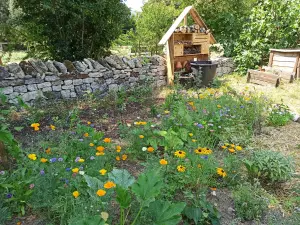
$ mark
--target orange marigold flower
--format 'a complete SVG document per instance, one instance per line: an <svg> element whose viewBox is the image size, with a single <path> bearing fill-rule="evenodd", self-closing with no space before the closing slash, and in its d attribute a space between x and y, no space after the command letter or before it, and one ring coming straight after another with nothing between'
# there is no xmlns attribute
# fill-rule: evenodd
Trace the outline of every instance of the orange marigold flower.
<svg viewBox="0 0 300 225"><path fill-rule="evenodd" d="M86 123L89 125L92 123L89 121Z"/></svg>
<svg viewBox="0 0 300 225"><path fill-rule="evenodd" d="M116 156L116 160L119 161L120 161L120 156Z"/></svg>
<svg viewBox="0 0 300 225"><path fill-rule="evenodd" d="M105 147L101 146L98 146L96 149L97 151L102 152L105 150Z"/></svg>
<svg viewBox="0 0 300 225"><path fill-rule="evenodd" d="M94 146L94 143L90 143L89 146L92 147Z"/></svg>
<svg viewBox="0 0 300 225"><path fill-rule="evenodd" d="M164 159L162 159L159 161L161 165L167 165L168 163L168 161Z"/></svg>
<svg viewBox="0 0 300 225"><path fill-rule="evenodd" d="M122 155L122 160L125 161L126 160L128 156L125 154Z"/></svg>
<svg viewBox="0 0 300 225"><path fill-rule="evenodd" d="M234 153L235 151L235 149L233 148L229 148L228 150L229 152Z"/></svg>
<svg viewBox="0 0 300 225"><path fill-rule="evenodd" d="M45 150L46 154L51 154L51 148L48 148Z"/></svg>
<svg viewBox="0 0 300 225"><path fill-rule="evenodd" d="M73 168L72 171L74 173L78 173L79 172L79 168Z"/></svg>
<svg viewBox="0 0 300 225"><path fill-rule="evenodd" d="M116 146L116 150L117 152L121 152L121 146Z"/></svg>
<svg viewBox="0 0 300 225"><path fill-rule="evenodd" d="M148 153L149 152L153 152L155 149L154 148L150 146L150 147L147 148Z"/></svg>
<svg viewBox="0 0 300 225"><path fill-rule="evenodd" d="M139 135L139 138L142 139L144 138L144 135Z"/></svg>
<svg viewBox="0 0 300 225"><path fill-rule="evenodd" d="M55 130L57 128L55 126L51 124L50 127L51 130Z"/></svg>
<svg viewBox="0 0 300 225"><path fill-rule="evenodd" d="M106 143L110 143L111 142L111 138L105 138L103 141Z"/></svg>
<svg viewBox="0 0 300 225"><path fill-rule="evenodd" d="M106 191L102 189L100 189L95 193L100 197L101 197L105 195L106 193Z"/></svg>
<svg viewBox="0 0 300 225"><path fill-rule="evenodd" d="M226 149L228 147L224 145L220 147L223 149Z"/></svg>
<svg viewBox="0 0 300 225"><path fill-rule="evenodd" d="M84 133L83 137L84 136L85 137L89 137L89 133Z"/></svg>
<svg viewBox="0 0 300 225"><path fill-rule="evenodd" d="M116 187L116 184L115 183L111 181L107 181L104 185L104 188L109 189L114 188L112 187Z"/></svg>
<svg viewBox="0 0 300 225"><path fill-rule="evenodd" d="M46 158L41 158L40 162L45 163L48 161Z"/></svg>
<svg viewBox="0 0 300 225"><path fill-rule="evenodd" d="M29 153L28 158L34 161L38 158L37 157L36 154L30 154Z"/></svg>

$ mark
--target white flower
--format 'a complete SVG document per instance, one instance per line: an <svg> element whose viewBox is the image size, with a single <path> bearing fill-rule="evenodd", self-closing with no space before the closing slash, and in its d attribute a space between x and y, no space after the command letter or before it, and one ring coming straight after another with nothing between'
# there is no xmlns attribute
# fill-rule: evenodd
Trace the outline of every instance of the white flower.
<svg viewBox="0 0 300 225"><path fill-rule="evenodd" d="M151 125L152 129L153 128L157 125Z"/></svg>
<svg viewBox="0 0 300 225"><path fill-rule="evenodd" d="M147 147L143 147L142 150L143 151L147 151Z"/></svg>
<svg viewBox="0 0 300 225"><path fill-rule="evenodd" d="M79 171L80 176L81 175L84 175L86 173L83 171Z"/></svg>
<svg viewBox="0 0 300 225"><path fill-rule="evenodd" d="M129 123L126 124L128 125L126 126L131 127L131 124Z"/></svg>

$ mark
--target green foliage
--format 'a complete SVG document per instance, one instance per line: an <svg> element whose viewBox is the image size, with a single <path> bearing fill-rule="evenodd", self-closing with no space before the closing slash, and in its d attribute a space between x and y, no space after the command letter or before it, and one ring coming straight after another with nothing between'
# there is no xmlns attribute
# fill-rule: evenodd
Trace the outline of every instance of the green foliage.
<svg viewBox="0 0 300 225"><path fill-rule="evenodd" d="M168 6L164 3L160 2L156 2L152 3L147 1L143 7L142 12L137 18L136 25L136 29L138 40L140 45L145 45L151 53L157 53L162 50L157 46L160 40L164 34L168 29L172 23L176 12L175 8L172 6Z"/></svg>
<svg viewBox="0 0 300 225"><path fill-rule="evenodd" d="M298 0L264 0L258 2L255 7L251 10L251 14L247 23L245 23L237 45L234 51L237 55L235 60L239 70L244 72L249 68L253 68L259 65L263 65L267 62L270 48L296 48L300 37L300 18L299 20L300 6Z"/></svg>
<svg viewBox="0 0 300 225"><path fill-rule="evenodd" d="M158 171L153 170L146 173L140 175L137 181L132 187L132 191L136 196L142 207L149 206L150 203L154 201L156 196L157 197L160 193L160 189L161 190L163 186L163 182L161 177L162 176L158 174Z"/></svg>
<svg viewBox="0 0 300 225"><path fill-rule="evenodd" d="M118 37L121 33L124 25L129 19L130 12L127 6L122 1L116 0L71 1L61 0L53 2L49 0L43 1L42 5L40 1L33 1L15 0L15 8L23 11L17 18L16 24L20 29L22 34L31 53L36 57L50 57L59 60L70 59L68 60L81 59L87 56L97 58L102 55L110 46L112 41Z"/></svg>
<svg viewBox="0 0 300 225"><path fill-rule="evenodd" d="M127 189L135 182L135 178L126 170L114 169L108 174L109 180L111 180L112 181L120 187L126 189Z"/></svg>
<svg viewBox="0 0 300 225"><path fill-rule="evenodd" d="M275 183L276 182L283 182L289 180L292 176L294 169L294 165L291 159L283 155L283 154L279 152L260 150L262 151L256 151L252 153L250 159L245 159L244 162L250 176L252 177L261 179L262 181Z"/></svg>
<svg viewBox="0 0 300 225"><path fill-rule="evenodd" d="M240 187L233 191L233 195L235 207L238 216L244 220L250 220L257 219L261 218L262 214L266 212L268 204L267 200L263 197L263 191L258 187L244 184L240 186Z"/></svg>
<svg viewBox="0 0 300 225"><path fill-rule="evenodd" d="M184 208L186 204L184 203L175 203L173 204L169 202L157 200L157 201L151 203L149 209L152 215L153 219L153 224L158 225L172 225L177 224L179 223L181 219L181 215L180 215Z"/></svg>
<svg viewBox="0 0 300 225"><path fill-rule="evenodd" d="M85 217L81 219L78 220L78 219L75 220L70 222L69 225L105 225L105 221L99 216L91 216L89 217Z"/></svg>
<svg viewBox="0 0 300 225"><path fill-rule="evenodd" d="M272 126L283 126L290 122L293 117L291 114L289 109L288 106L287 106L283 104L278 104L273 106L269 114L267 119L267 123Z"/></svg>

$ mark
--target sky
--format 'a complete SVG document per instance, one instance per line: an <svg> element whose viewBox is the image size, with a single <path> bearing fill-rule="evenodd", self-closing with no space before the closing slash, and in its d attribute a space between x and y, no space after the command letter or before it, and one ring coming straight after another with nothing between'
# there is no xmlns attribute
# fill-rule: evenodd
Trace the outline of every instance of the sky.
<svg viewBox="0 0 300 225"><path fill-rule="evenodd" d="M126 3L129 8L130 8L134 11L141 11L141 8L143 5L144 0L127 0Z"/></svg>

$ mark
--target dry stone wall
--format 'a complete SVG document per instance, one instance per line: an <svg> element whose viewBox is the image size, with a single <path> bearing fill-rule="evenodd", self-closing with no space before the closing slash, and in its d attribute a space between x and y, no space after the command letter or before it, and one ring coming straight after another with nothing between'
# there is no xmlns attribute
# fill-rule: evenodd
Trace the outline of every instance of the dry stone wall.
<svg viewBox="0 0 300 225"><path fill-rule="evenodd" d="M217 70L216 73L217 76L221 76L232 73L234 72L236 67L235 68L234 60L232 58L220 57L218 58L212 59L213 62L218 64Z"/></svg>
<svg viewBox="0 0 300 225"><path fill-rule="evenodd" d="M88 58L81 61L72 62L67 60L63 62L53 61L44 61L37 59L31 59L27 61L23 61L18 64L14 63L9 64L5 67L0 67L0 88L3 88L2 93L7 95L10 103L16 103L19 97L28 103L32 103L38 99L45 98L66 99L79 97L88 92L92 92L102 96L106 95L110 91L116 91L124 88L126 89L149 82L154 86L158 87L166 85L166 69L164 57L154 56L147 58L139 58L129 59L123 56L123 58L113 55L100 60L95 60Z"/></svg>

